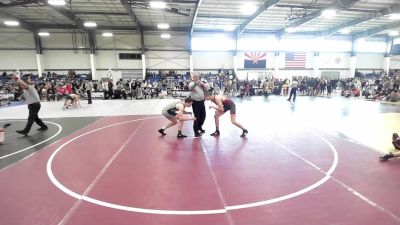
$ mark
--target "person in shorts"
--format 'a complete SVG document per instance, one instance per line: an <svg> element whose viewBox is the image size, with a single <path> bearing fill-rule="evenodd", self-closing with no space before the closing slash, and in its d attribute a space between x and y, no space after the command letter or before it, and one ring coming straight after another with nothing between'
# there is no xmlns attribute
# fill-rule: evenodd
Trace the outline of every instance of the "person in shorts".
<svg viewBox="0 0 400 225"><path fill-rule="evenodd" d="M188 114L192 115L192 112L186 112L184 109L187 107L191 107L193 103L193 101L191 98L187 98L181 101L171 103L163 108L162 113L163 116L167 118L170 122L169 122L164 126L160 129L157 131L163 135L166 135L164 131L169 128L177 124L178 124L178 131L177 138L184 138L188 136L182 134L182 129L184 120L185 121L191 120L193 121L197 119L194 117L185 117L184 114Z"/></svg>
<svg viewBox="0 0 400 225"><path fill-rule="evenodd" d="M66 94L66 99L64 103L64 107L68 109L68 108L72 106L73 107L81 107L80 103L80 99L79 95L75 94L68 94L67 96Z"/></svg>
<svg viewBox="0 0 400 225"><path fill-rule="evenodd" d="M243 130L242 131L241 137L245 137L248 132L248 130L244 128L241 124L236 121L236 106L234 102L229 98L223 95L207 95L206 99L211 101L217 106L209 106L210 109L215 109L215 113L214 117L216 129L216 131L210 135L215 136L216 136L220 135L219 126L219 117L223 115L225 112L230 111L231 123Z"/></svg>

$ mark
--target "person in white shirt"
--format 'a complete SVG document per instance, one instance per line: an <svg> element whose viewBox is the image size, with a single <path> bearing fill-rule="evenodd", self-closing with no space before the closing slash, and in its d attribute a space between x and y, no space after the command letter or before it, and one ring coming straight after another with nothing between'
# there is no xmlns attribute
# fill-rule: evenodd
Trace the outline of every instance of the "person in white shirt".
<svg viewBox="0 0 400 225"><path fill-rule="evenodd" d="M293 102L295 102L296 98L297 91L298 85L298 81L295 79L294 79L291 85L291 89L289 99L287 99L287 101L291 101L292 95L293 97Z"/></svg>
<svg viewBox="0 0 400 225"><path fill-rule="evenodd" d="M39 131L43 131L48 130L48 126L39 118L38 114L40 110L41 107L40 100L38 93L34 87L34 86L29 84L22 80L19 76L15 74L13 77L21 87L24 91L22 95L22 98L27 105L28 105L29 113L28 121L24 129L22 130L17 130L16 132L25 136L27 136L34 122L35 122L41 127L37 130Z"/></svg>

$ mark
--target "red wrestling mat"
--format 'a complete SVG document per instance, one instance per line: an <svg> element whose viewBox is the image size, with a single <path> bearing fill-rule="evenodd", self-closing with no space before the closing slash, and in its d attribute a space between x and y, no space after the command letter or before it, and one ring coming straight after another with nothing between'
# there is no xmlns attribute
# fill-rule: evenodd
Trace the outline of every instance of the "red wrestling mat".
<svg viewBox="0 0 400 225"><path fill-rule="evenodd" d="M58 224L79 225L140 224L144 225L225 224L245 225L258 224L370 224L375 221L380 224L400 224L400 210L396 195L400 187L400 182L397 178L400 165L398 160L383 164L378 162L378 154L359 145L331 136L304 129L258 131L250 127L251 134L245 139L239 138L240 131L231 126L226 126L221 137L215 138L206 135L201 139L189 138L181 140L175 138L175 127L167 131L168 135L161 138L156 130L167 121L161 117L126 116L104 118L0 172L0 191L2 198L0 205L0 224L39 224L43 225ZM190 124L186 124L184 130L190 133Z"/></svg>

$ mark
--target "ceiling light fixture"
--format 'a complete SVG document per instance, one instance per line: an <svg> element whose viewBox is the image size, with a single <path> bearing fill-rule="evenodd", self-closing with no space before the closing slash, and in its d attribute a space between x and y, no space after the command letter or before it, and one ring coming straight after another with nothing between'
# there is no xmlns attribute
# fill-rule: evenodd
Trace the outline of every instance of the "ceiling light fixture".
<svg viewBox="0 0 400 225"><path fill-rule="evenodd" d="M344 34L349 34L351 31L348 29L346 28L339 31L341 32L339 33Z"/></svg>
<svg viewBox="0 0 400 225"><path fill-rule="evenodd" d="M55 6L62 6L66 4L65 0L48 0L48 4Z"/></svg>
<svg viewBox="0 0 400 225"><path fill-rule="evenodd" d="M94 22L85 22L84 25L86 27L95 27L98 25Z"/></svg>
<svg viewBox="0 0 400 225"><path fill-rule="evenodd" d="M102 35L102 36L107 37L113 37L113 33L109 32L104 32Z"/></svg>
<svg viewBox="0 0 400 225"><path fill-rule="evenodd" d="M4 21L4 24L8 26L19 26L19 22L17 21Z"/></svg>
<svg viewBox="0 0 400 225"><path fill-rule="evenodd" d="M389 36L398 36L399 34L399 32L397 31L390 31L389 34Z"/></svg>
<svg viewBox="0 0 400 225"><path fill-rule="evenodd" d="M242 14L246 15L250 15L254 13L257 9L256 5L255 5L252 3L246 3L242 5L240 9L242 13Z"/></svg>
<svg viewBox="0 0 400 225"><path fill-rule="evenodd" d="M233 25L225 25L223 29L226 31L229 31L230 32L235 30L237 28Z"/></svg>
<svg viewBox="0 0 400 225"><path fill-rule="evenodd" d="M400 20L400 14L398 13L394 13L390 15L389 19L394 20Z"/></svg>
<svg viewBox="0 0 400 225"><path fill-rule="evenodd" d="M169 24L163 23L161 23L156 26L160 29L169 29L170 25L169 27Z"/></svg>
<svg viewBox="0 0 400 225"><path fill-rule="evenodd" d="M161 38L164 39L170 39L171 37L171 35L169 34L161 34Z"/></svg>
<svg viewBox="0 0 400 225"><path fill-rule="evenodd" d="M296 30L297 29L293 27L289 27L285 29L286 32L291 33L295 32Z"/></svg>
<svg viewBox="0 0 400 225"><path fill-rule="evenodd" d="M366 41L365 38L360 38L356 40L358 41L356 42L360 42L361 43Z"/></svg>
<svg viewBox="0 0 400 225"><path fill-rule="evenodd" d="M159 9L163 9L167 7L167 4L164 2L156 1L152 1L154 2L150 2L150 7L152 8Z"/></svg>
<svg viewBox="0 0 400 225"><path fill-rule="evenodd" d="M39 32L38 35L44 37L50 36L50 33L46 32Z"/></svg>
<svg viewBox="0 0 400 225"><path fill-rule="evenodd" d="M334 18L332 17L336 16L336 10L332 9L327 9L323 11L322 11L321 15L325 17L326 18Z"/></svg>

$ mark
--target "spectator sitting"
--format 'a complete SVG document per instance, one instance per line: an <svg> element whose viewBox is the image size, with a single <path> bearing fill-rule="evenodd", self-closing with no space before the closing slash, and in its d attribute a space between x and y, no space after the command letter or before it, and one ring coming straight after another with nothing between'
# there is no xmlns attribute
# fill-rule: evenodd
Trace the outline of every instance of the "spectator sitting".
<svg viewBox="0 0 400 225"><path fill-rule="evenodd" d="M389 100L391 102L397 102L399 99L399 95L397 90L393 90L390 95Z"/></svg>
<svg viewBox="0 0 400 225"><path fill-rule="evenodd" d="M355 97L359 97L360 95L360 90L356 88L354 88L352 92L353 96Z"/></svg>

